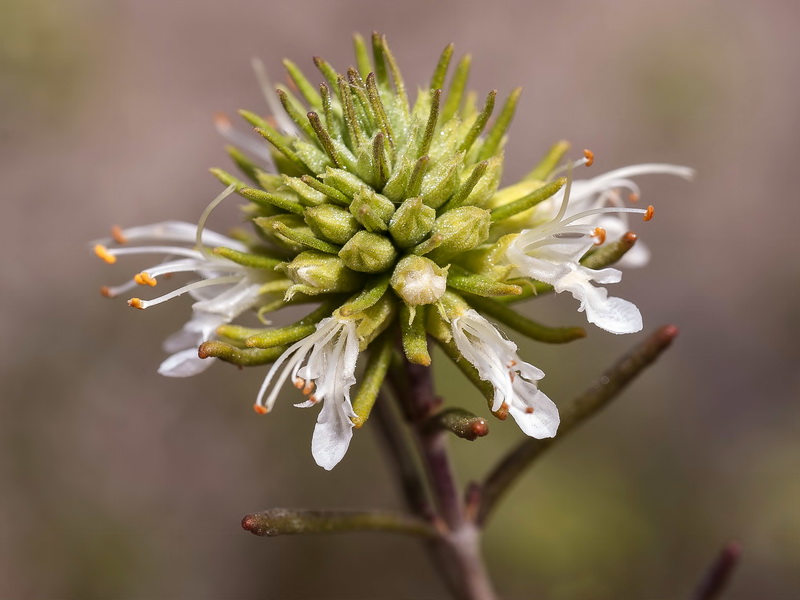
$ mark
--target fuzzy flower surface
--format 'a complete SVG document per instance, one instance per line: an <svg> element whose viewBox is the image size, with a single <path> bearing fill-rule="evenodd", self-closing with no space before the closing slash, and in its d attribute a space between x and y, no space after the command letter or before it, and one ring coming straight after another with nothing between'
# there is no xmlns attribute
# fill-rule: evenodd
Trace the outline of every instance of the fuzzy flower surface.
<svg viewBox="0 0 800 600"><path fill-rule="evenodd" d="M637 164L584 180L571 174L595 161L590 151L577 161L565 161L568 145L559 141L522 181L500 188L506 136L522 90L513 90L501 104L493 90L479 104L465 89L471 60L465 56L450 70L454 46L446 46L428 83L412 98L385 37L375 34L369 43L355 35L355 65L341 72L322 58L313 59L318 74L308 78L292 61L283 61L292 85L272 87L261 62L254 63L271 115L239 111L254 133L248 134L222 115L215 121L239 174L211 169L226 188L204 212L198 225L174 221L114 231L113 237L94 243L95 253L110 265L123 255L154 255L161 258L126 282L103 292L113 298L140 286L150 288L174 273L193 280L153 299L130 298L129 305L144 310L185 294L194 298L189 319L164 345L169 355L158 369L163 375L183 377L202 372L216 359L241 366L270 365L254 405L258 414L271 412L287 380L308 398L295 406L320 408L312 437L312 454L318 465L330 470L343 459L356 429L366 422L394 357L431 367L429 340L436 342L482 392L491 413L504 420L509 414L525 434L539 439L555 436L560 421L556 404L538 387L545 373L519 356L518 348L497 325L544 343L566 343L586 335L580 327L551 327L532 320L515 308L518 302L552 292L569 292L590 322L614 334L631 333L643 328L641 313L633 303L610 295L604 286L620 281L621 271L610 266L644 266L648 256L629 229L628 218L652 217L653 209L627 206L642 194L634 176L660 174L691 178L691 169L666 164ZM233 192L242 198L250 233L232 239L204 228L212 208ZM288 306L307 308L304 317L293 323L271 326L272 313Z"/></svg>

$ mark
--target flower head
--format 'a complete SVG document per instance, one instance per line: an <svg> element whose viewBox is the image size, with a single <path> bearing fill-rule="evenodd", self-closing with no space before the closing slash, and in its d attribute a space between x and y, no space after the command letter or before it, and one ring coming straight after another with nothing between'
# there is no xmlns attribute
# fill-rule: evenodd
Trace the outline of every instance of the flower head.
<svg viewBox="0 0 800 600"><path fill-rule="evenodd" d="M657 172L688 176L682 167L643 165L613 171L590 180L572 182L572 195L565 190L560 166L567 146L560 142L522 182L500 189L506 134L520 98L519 88L508 95L494 118L497 91L490 91L480 105L464 90L470 60L462 60L445 86L453 45L444 49L429 84L412 99L384 36L373 35L371 53L361 36L355 36L356 67L341 73L321 57L313 59L320 76L310 81L293 62L285 62L292 85L272 87L260 62L254 64L272 115L268 118L245 110L240 113L262 139L238 131L224 115L215 119L219 132L233 144L228 150L242 176L211 169L228 189L205 211L198 227L174 222L119 231L116 240L98 242L95 252L109 263L124 254L159 254L167 258L105 294L115 296L173 273L193 273L198 279L150 301L132 297L128 304L143 309L187 293L194 298L191 319L165 343L171 355L159 368L164 375L182 376L200 372L212 357L242 366L272 364L255 404L258 413L268 412L288 378L310 398L298 406L322 405L311 445L316 462L328 470L343 458L354 429L366 421L399 340L407 362L430 366L429 338L436 340L460 366L467 364L477 384L491 383L490 409L501 417L510 413L526 434L539 438L555 435L559 416L555 404L537 386L545 374L519 357L516 346L481 314L537 340L562 343L583 336L580 328L549 328L514 311L512 303L539 293L568 291L579 300L590 321L618 334L642 328L637 307L593 285L617 282L621 272L608 267L632 249L635 236L627 232L627 215L652 211L621 206L620 189L640 193L631 176ZM232 191L245 199L244 214L254 233L234 240L203 228L211 207ZM297 322L281 327L244 327L233 322L252 310L262 319L284 306L319 305ZM362 351L368 354L364 375L351 402L357 362ZM588 152L577 164L591 165L594 156Z"/></svg>

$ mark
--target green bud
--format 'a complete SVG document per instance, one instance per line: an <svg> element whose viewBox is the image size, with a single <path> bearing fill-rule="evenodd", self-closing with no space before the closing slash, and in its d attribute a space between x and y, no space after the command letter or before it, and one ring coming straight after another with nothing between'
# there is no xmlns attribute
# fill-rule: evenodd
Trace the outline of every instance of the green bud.
<svg viewBox="0 0 800 600"><path fill-rule="evenodd" d="M356 194L349 208L352 215L369 231L387 231L389 223L395 211L394 203L384 196L368 188L365 188Z"/></svg>
<svg viewBox="0 0 800 600"><path fill-rule="evenodd" d="M344 194L350 198L354 197L357 193L366 187L364 182L357 176L343 169L331 168L327 168L321 176L325 184L330 186Z"/></svg>
<svg viewBox="0 0 800 600"><path fill-rule="evenodd" d="M397 310L397 303L392 294L386 294L374 305L352 317L358 319L358 323L356 331L359 341L359 347L361 351L365 350L369 344L389 326Z"/></svg>
<svg viewBox="0 0 800 600"><path fill-rule="evenodd" d="M362 283L362 276L349 269L338 256L312 250L301 252L290 263L284 264L283 268L289 277L295 284L289 288L286 294L286 299L290 299L294 294L299 292L309 295L315 295L333 292L350 292L359 289Z"/></svg>
<svg viewBox="0 0 800 600"><path fill-rule="evenodd" d="M464 157L463 153L457 153L448 160L440 163L433 168L429 169L423 180L420 194L424 203L434 208L439 208L455 193L459 186L460 182L459 176Z"/></svg>
<svg viewBox="0 0 800 600"><path fill-rule="evenodd" d="M317 237L322 237L336 244L345 244L360 228L359 224L349 211L340 207L330 204L324 204L306 210L304 216L305 221Z"/></svg>
<svg viewBox="0 0 800 600"><path fill-rule="evenodd" d="M441 268L431 260L421 256L409 255L400 260L393 272L390 284L395 291L408 305L413 306L432 304L438 301L447 289L447 268Z"/></svg>
<svg viewBox="0 0 800 600"><path fill-rule="evenodd" d="M280 223L290 228L305 230L309 235L313 235L311 229L306 226L301 216L293 214L282 214L268 217L257 217L253 219L259 233L266 239L275 243L279 246L290 250L293 252L300 252L306 249L304 245L288 238L275 228L275 223Z"/></svg>
<svg viewBox="0 0 800 600"><path fill-rule="evenodd" d="M325 194L311 187L301 179L296 177L291 177L284 175L282 183L296 193L300 200L300 203L306 206L317 206L327 202L328 198Z"/></svg>
<svg viewBox="0 0 800 600"><path fill-rule="evenodd" d="M389 232L398 246L402 248L406 248L417 245L428 235L432 229L436 218L436 210L423 204L421 197L407 199L403 202L391 218L389 225Z"/></svg>
<svg viewBox="0 0 800 600"><path fill-rule="evenodd" d="M349 240L339 252L339 256L346 266L355 271L366 273L378 273L388 270L394 263L397 258L397 252L392 243L384 236L364 231L359 231Z"/></svg>
<svg viewBox="0 0 800 600"><path fill-rule="evenodd" d="M442 242L428 254L432 260L440 263L447 260L456 255L476 247L488 238L491 221L490 212L474 206L465 206L446 212L436 220L433 230L433 236L441 236Z"/></svg>

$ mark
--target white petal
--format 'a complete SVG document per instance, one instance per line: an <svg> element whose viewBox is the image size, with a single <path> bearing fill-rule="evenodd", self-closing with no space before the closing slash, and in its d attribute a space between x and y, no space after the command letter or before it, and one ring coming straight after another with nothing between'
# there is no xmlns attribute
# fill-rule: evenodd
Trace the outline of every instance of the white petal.
<svg viewBox="0 0 800 600"><path fill-rule="evenodd" d="M324 403L314 430L312 441L312 454L317 464L325 469L330 470L342 460L349 446L352 435L353 424L346 414L345 401L334 399L330 399Z"/></svg>
<svg viewBox="0 0 800 600"><path fill-rule="evenodd" d="M208 369L214 361L212 358L200 359L196 348L191 348L175 353L163 361L159 367L158 372L159 374L170 377L189 377L200 373Z"/></svg>
<svg viewBox="0 0 800 600"><path fill-rule="evenodd" d="M542 392L536 386L519 378L514 387L516 394L515 401L509 406L509 413L514 419L525 435L538 439L555 437L560 421L558 410L555 404ZM530 408L534 409L531 413Z"/></svg>
<svg viewBox="0 0 800 600"><path fill-rule="evenodd" d="M609 297L606 289L592 286L591 280L594 274L601 273L600 280L613 282L613 274L605 273L616 269L607 269L597 272L584 268L580 268L558 282L555 289L559 292L568 290L581 304L579 310L585 310L588 321L607 331L617 334L635 333L641 330L643 326L641 314L639 310L633 303L617 297Z"/></svg>

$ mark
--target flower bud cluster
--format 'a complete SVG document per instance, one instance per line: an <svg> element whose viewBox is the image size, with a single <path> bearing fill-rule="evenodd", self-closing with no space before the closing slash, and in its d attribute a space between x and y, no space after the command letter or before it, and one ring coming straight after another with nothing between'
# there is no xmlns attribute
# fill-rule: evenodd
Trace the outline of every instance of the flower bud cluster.
<svg viewBox="0 0 800 600"><path fill-rule="evenodd" d="M234 240L204 229L207 210L198 226L164 224L118 231L113 240L99 240L94 251L109 263L121 254L163 252L170 260L138 274L133 281L107 290L109 297L175 272L193 272L201 279L154 300L131 299L130 304L141 309L186 292L195 298L192 320L166 344L172 354L160 371L178 377L200 372L214 357L240 365L273 363L255 405L258 413L269 412L283 382L289 378L309 399L301 406L323 405L311 445L317 463L329 469L342 459L355 427L366 421L398 339L407 361L429 366L428 337L434 338L475 380L490 384L489 409L502 419L510 414L528 435L553 437L558 426L558 410L536 383L545 375L517 355L517 348L483 314L540 341L566 342L584 335L580 328L551 328L535 323L511 309L512 303L537 293L570 291L590 321L615 334L641 330L638 308L592 284L618 282L621 272L609 267L633 247L626 220L631 213L652 217L652 209L626 208L620 190L640 195L630 176L658 171L688 177L689 169L667 165L639 165L583 181L572 181L571 169L592 164L593 154L560 168L567 146L559 142L521 183L500 189L506 134L521 93L517 88L495 112L496 91L490 92L481 106L465 91L470 59L460 61L445 91L445 81L454 48L446 46L428 86L411 102L397 63L384 37L375 34L370 52L361 36L355 37L356 65L341 74L322 58L314 58L321 83L313 83L290 61L285 62L292 85L265 90L281 111L267 118L245 110L240 114L265 141L263 145L235 130L225 118L218 119L218 128L233 144L228 151L242 174L211 170L228 187L222 196L235 192L247 201L245 212L254 232ZM260 318L289 304L319 304L303 320L281 328L246 328L231 323L245 311L255 311ZM359 353L371 353L363 383L351 399ZM139 240L159 243L153 246L130 244Z"/></svg>

